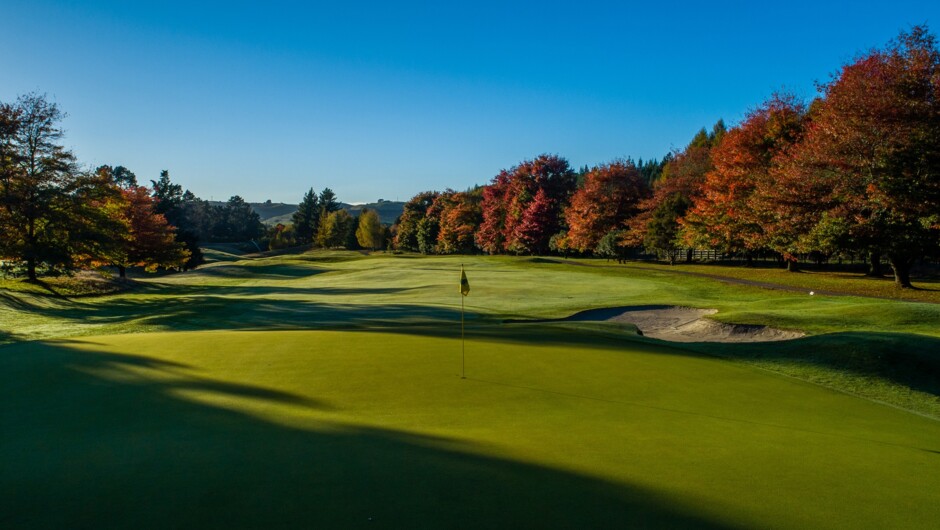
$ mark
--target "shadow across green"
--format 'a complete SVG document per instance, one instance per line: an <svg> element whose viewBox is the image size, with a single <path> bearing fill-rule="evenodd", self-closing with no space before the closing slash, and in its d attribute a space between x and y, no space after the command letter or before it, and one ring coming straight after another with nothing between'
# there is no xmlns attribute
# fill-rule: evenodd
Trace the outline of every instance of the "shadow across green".
<svg viewBox="0 0 940 530"><path fill-rule="evenodd" d="M34 342L3 347L0 363L0 420L17 435L0 437L0 525L9 528L461 528L727 528L722 522L707 518L638 485L614 483L566 471L483 455L472 446L455 440L321 421L304 429L272 423L235 411L187 399L176 392L180 387L251 399L293 404L305 408L329 408L329 404L291 398L283 393L242 385L223 385L179 372L179 364L71 348L67 343ZM141 376L141 368L152 371L153 377Z"/></svg>

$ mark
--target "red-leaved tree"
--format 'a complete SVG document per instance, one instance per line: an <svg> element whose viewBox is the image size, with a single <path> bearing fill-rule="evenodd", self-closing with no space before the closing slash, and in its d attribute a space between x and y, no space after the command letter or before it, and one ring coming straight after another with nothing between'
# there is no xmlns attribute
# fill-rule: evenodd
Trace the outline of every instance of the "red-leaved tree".
<svg viewBox="0 0 940 530"><path fill-rule="evenodd" d="M818 182L821 189L832 190L824 197L829 207L817 230L846 249L865 250L886 255L894 271L896 286L904 288L911 287L910 272L913 263L922 256L940 253L940 90L940 58L935 37L920 25L902 34L883 50L875 50L844 67L830 83L821 87L824 95L803 143L793 154L789 173L792 180Z"/></svg>
<svg viewBox="0 0 940 530"><path fill-rule="evenodd" d="M148 188L141 186L133 186L121 190L125 203L120 213L128 225L127 237L108 260L118 268L121 279L126 276L126 268L130 266L140 266L151 272L161 267L168 268L178 268L183 266L189 258L189 253L181 243L175 241L175 228L169 224L163 215L155 213L153 199Z"/></svg>
<svg viewBox="0 0 940 530"><path fill-rule="evenodd" d="M477 245L487 253L507 252L528 253L545 252L552 235L559 231L561 224L561 210L574 190L576 183L576 176L565 159L552 155L542 155L533 160L523 162L509 170L502 170L483 191L482 210L483 220L476 236ZM537 207L529 207L540 191L544 194Z"/></svg>

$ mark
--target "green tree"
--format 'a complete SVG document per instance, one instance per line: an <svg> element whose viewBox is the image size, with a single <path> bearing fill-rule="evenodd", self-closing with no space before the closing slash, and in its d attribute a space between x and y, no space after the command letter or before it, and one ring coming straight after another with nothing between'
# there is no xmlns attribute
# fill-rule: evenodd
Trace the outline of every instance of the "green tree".
<svg viewBox="0 0 940 530"><path fill-rule="evenodd" d="M320 193L318 200L320 211L319 219L322 220L328 215L341 209L341 207L337 199L335 194L331 189L327 187Z"/></svg>
<svg viewBox="0 0 940 530"><path fill-rule="evenodd" d="M426 191L416 195L405 204L403 208L403 212L398 221L395 242L397 248L402 250L419 251L417 236L418 232L418 224L426 215L429 209L441 194L435 191Z"/></svg>
<svg viewBox="0 0 940 530"><path fill-rule="evenodd" d="M623 237L622 230L615 230L610 231L601 238L593 250L595 256L604 258L608 260L613 259L620 261L624 260L625 251L625 247L622 246L621 241Z"/></svg>
<svg viewBox="0 0 940 530"><path fill-rule="evenodd" d="M171 182L168 170L162 170L158 180L151 180L152 186L152 196L156 200L155 213L166 216L168 220L172 224L181 225L178 218L180 215L179 209L183 202L183 191L182 186Z"/></svg>
<svg viewBox="0 0 940 530"><path fill-rule="evenodd" d="M322 247L328 248L345 247L349 238L350 227L354 231L355 229L353 224L354 220L350 214L344 210L337 210L326 216L321 223L317 235L317 244Z"/></svg>
<svg viewBox="0 0 940 530"><path fill-rule="evenodd" d="M679 236L679 226L678 221L686 212L691 205L691 199L680 193L675 193L665 198L653 212L648 222L644 240L644 246L647 251L667 256L670 264L674 264L682 246L682 242Z"/></svg>
<svg viewBox="0 0 940 530"><path fill-rule="evenodd" d="M439 222L437 217L423 217L417 224L416 231L416 236L418 247L418 251L424 254L431 254L436 252L436 247L439 231Z"/></svg>
<svg viewBox="0 0 940 530"><path fill-rule="evenodd" d="M298 244L308 244L312 242L317 231L320 220L320 202L312 187L310 188L292 216L292 220L294 237Z"/></svg>
<svg viewBox="0 0 940 530"><path fill-rule="evenodd" d="M129 189L137 186L137 182L136 175L124 166L119 166L113 167L109 165L103 165L96 168L95 173L100 175L106 178L116 186L122 189Z"/></svg>
<svg viewBox="0 0 940 530"><path fill-rule="evenodd" d="M217 220L213 235L215 240L230 241L242 241L253 240L264 234L264 225L260 220L260 216L239 196L235 194L220 210L220 214Z"/></svg>

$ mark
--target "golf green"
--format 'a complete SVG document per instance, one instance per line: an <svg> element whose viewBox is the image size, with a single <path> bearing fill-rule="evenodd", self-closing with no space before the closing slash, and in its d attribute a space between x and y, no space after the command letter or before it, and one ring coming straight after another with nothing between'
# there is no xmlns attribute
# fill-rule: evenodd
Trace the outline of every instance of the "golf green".
<svg viewBox="0 0 940 530"><path fill-rule="evenodd" d="M467 342L467 378L460 379L460 339L430 337L405 329L398 333L351 331L263 331L136 334L6 346L1 361L4 423L16 436L3 436L3 511L7 527L367 527L614 527L645 526L927 528L940 519L940 422L763 371L654 344L586 340L571 332L567 344L477 338ZM540 334L549 339L555 331L546 326Z"/></svg>

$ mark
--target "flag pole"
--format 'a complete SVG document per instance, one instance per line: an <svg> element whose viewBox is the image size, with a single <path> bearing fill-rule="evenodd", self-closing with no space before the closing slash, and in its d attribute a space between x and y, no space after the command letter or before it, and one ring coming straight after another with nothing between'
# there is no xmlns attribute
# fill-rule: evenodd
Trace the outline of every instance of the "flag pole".
<svg viewBox="0 0 940 530"><path fill-rule="evenodd" d="M463 264L461 264L461 271L460 290L459 290L461 301L461 345L462 359L461 378L465 380L465 348L464 307L464 298L469 294L470 288L469 283L467 280Z"/></svg>
<svg viewBox="0 0 940 530"><path fill-rule="evenodd" d="M465 347L464 324L464 300L465 296L462 294L460 295L461 301L461 329L462 351L462 369L461 378L465 380Z"/></svg>

